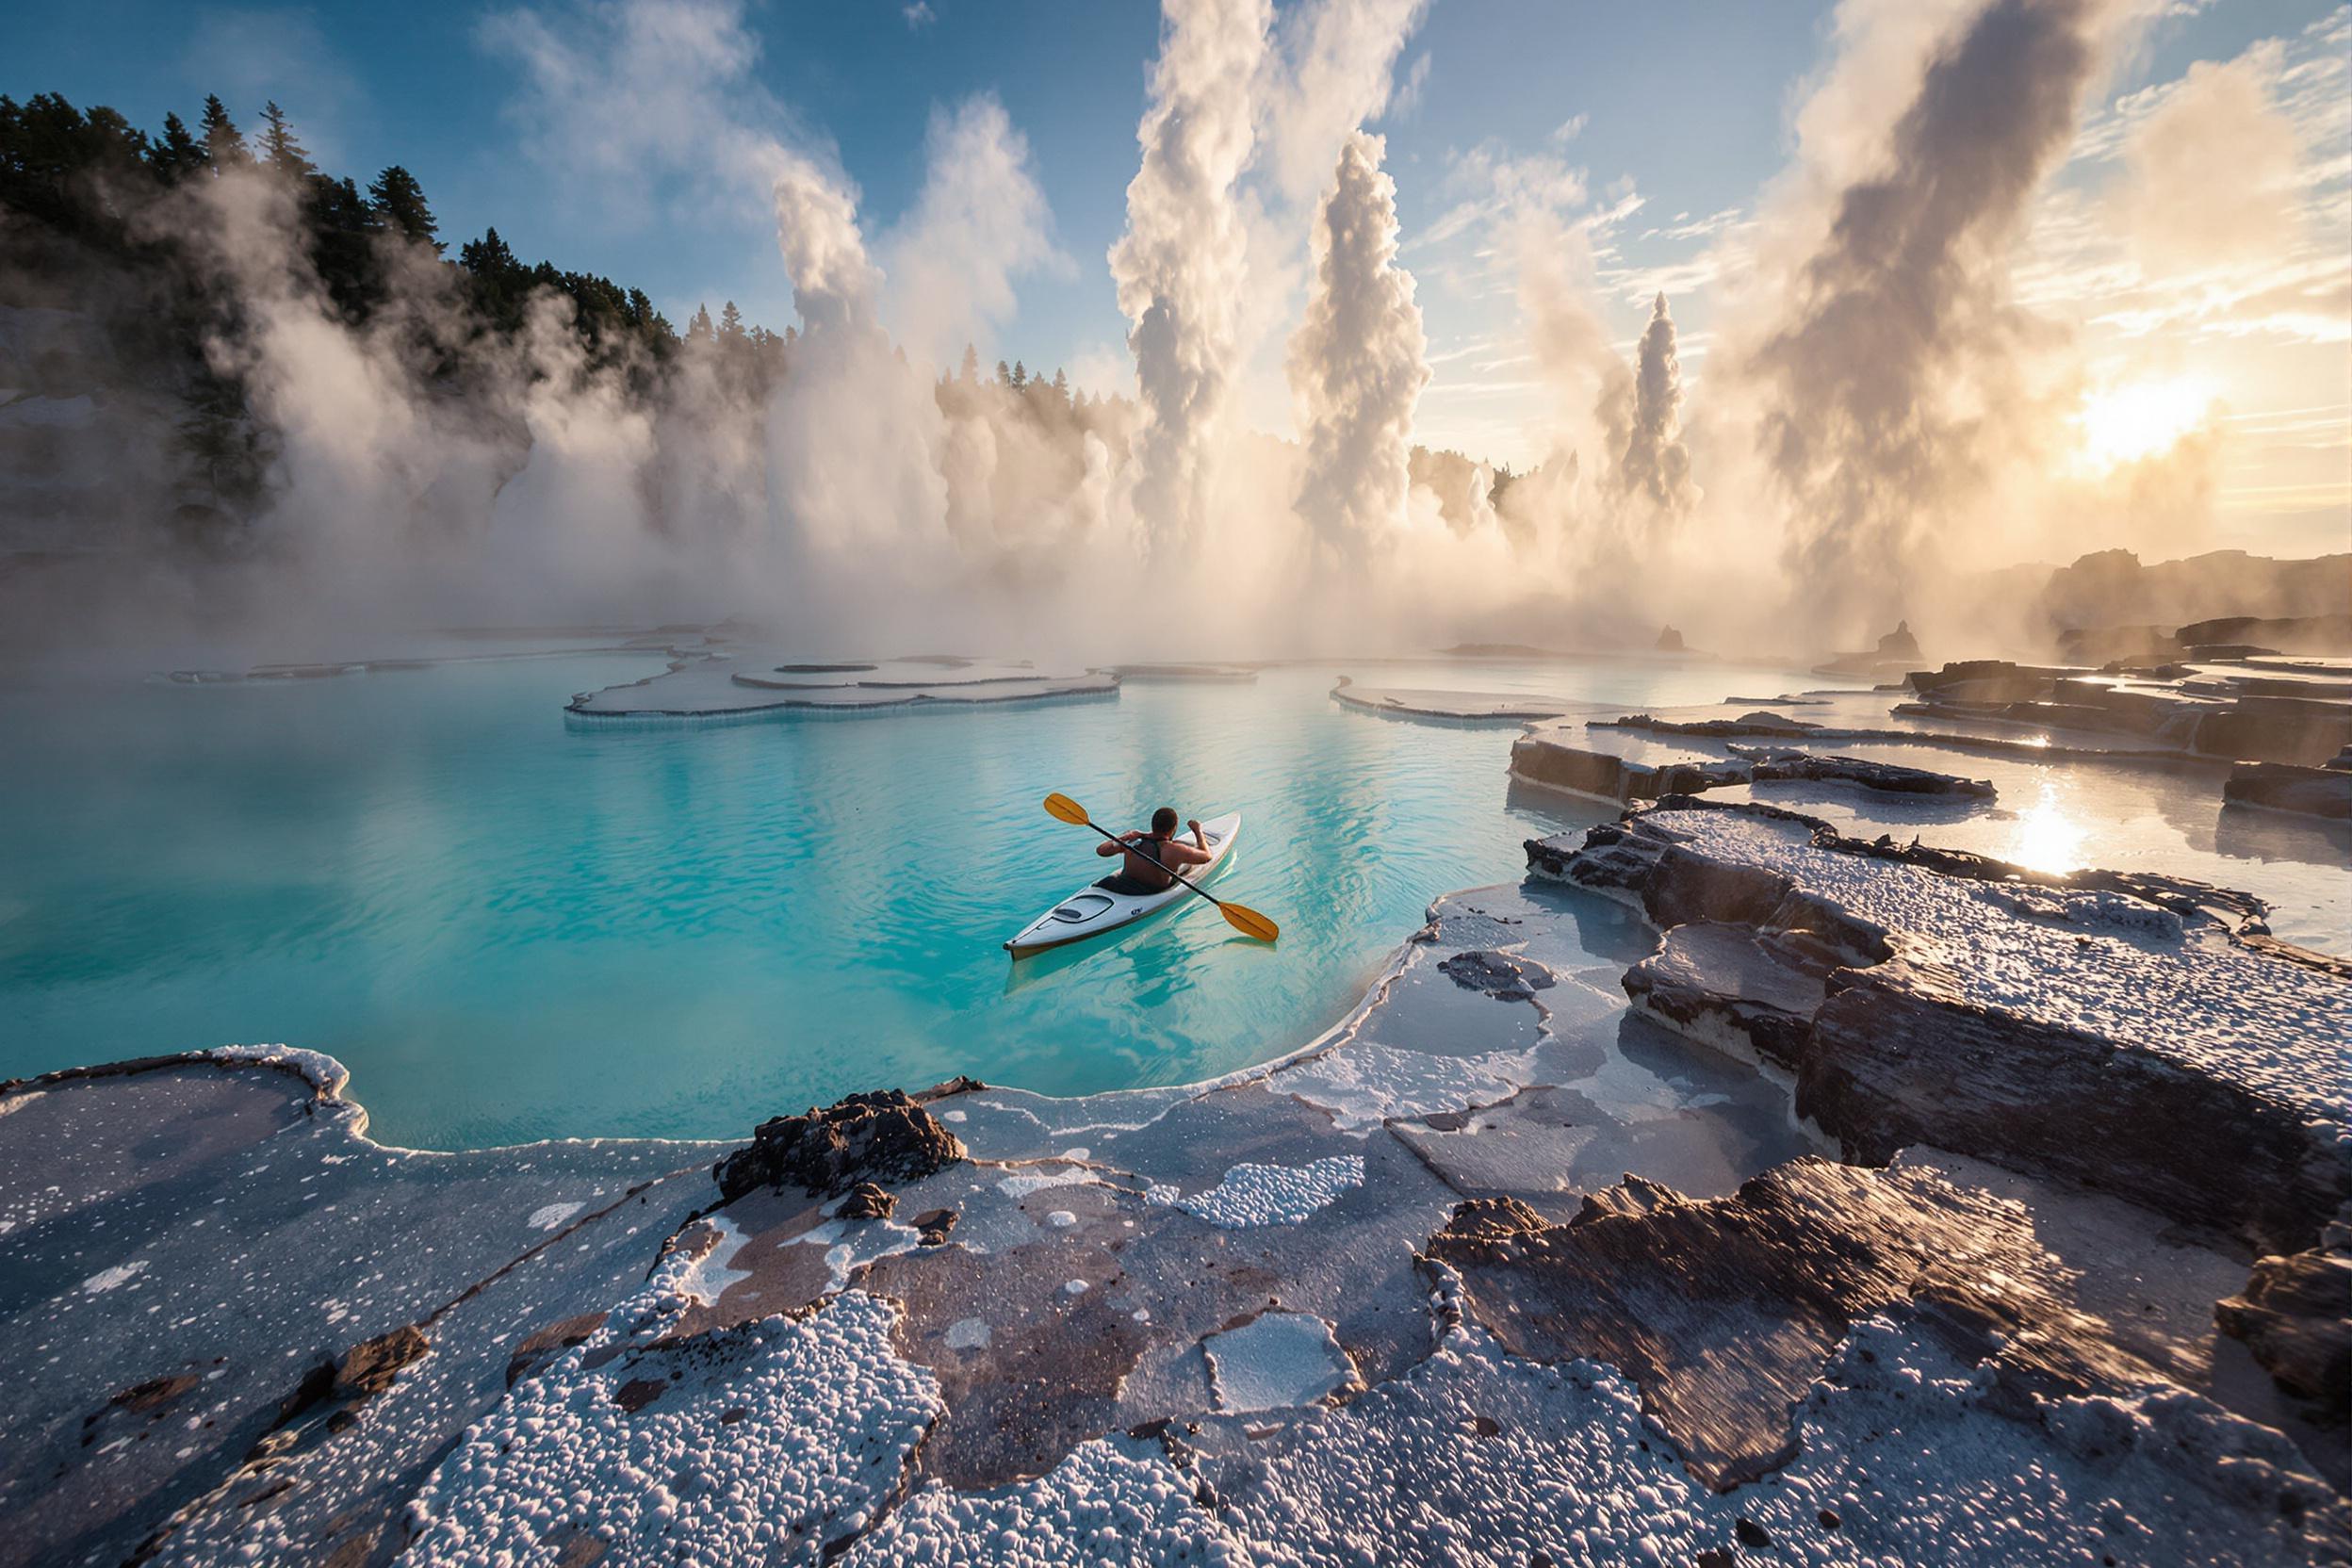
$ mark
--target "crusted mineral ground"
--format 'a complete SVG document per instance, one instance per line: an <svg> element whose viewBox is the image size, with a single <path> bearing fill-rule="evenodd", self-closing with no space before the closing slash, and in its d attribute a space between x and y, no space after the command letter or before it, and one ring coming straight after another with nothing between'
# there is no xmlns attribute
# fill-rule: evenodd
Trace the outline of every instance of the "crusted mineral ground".
<svg viewBox="0 0 2352 1568"><path fill-rule="evenodd" d="M572 723L598 726L628 722L738 721L786 713L845 713L931 705L969 705L1117 696L1119 678L1106 670L1052 671L1027 664L971 660L950 656L923 656L868 662L799 662L777 649L732 645L723 649L688 651L673 658L665 671L644 679L575 695L565 710Z"/></svg>
<svg viewBox="0 0 2352 1568"><path fill-rule="evenodd" d="M2255 1263L2238 1224L2184 1225L2164 1203L1919 1135L1886 1167L1850 1165L1793 1117L1788 1082L1628 1003L1626 970L1660 962L1661 906L1542 880L1446 897L1352 1015L1302 1052L1214 1083L1063 1101L961 1081L770 1119L748 1147L591 1143L428 1156L371 1145L331 1062L254 1054L172 1059L9 1086L0 1098L0 1308L23 1389L0 1417L0 1562L486 1563L1641 1561L2305 1563L2339 1560L2352 1538L2311 1415L2327 1415L2330 1266ZM1786 934L1748 917L1784 853L1838 854L1756 812L1673 813L1768 829L1707 841L1753 896L1714 922L1753 942L1793 1030L1841 973L1876 967L1854 950L1864 909L1831 916L1828 891L1905 918L1944 895L1789 888L1771 906L1819 912ZM2213 937L2213 953L2330 978L2203 928L2176 892L2009 888L1985 922L2149 946ZM2226 1040L2164 1048L2184 1078L2212 1076L2267 1037L2250 1017ZM2213 1322L2223 1298L2249 1346L2273 1347L2278 1386ZM1857 854L1863 882L1950 874ZM2256 1075L2268 1101L2308 1111L2311 1096ZM2094 923L2052 917L2066 897L2099 898Z"/></svg>

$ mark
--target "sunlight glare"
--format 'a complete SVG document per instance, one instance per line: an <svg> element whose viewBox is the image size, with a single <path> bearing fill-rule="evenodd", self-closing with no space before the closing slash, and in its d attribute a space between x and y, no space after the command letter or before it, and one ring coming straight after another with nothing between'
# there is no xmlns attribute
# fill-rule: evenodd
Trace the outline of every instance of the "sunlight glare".
<svg viewBox="0 0 2352 1568"><path fill-rule="evenodd" d="M2202 376L2185 375L2127 383L2089 392L2074 420L2081 433L2082 466L2098 474L2166 452L2210 418L2216 400L2213 384Z"/></svg>
<svg viewBox="0 0 2352 1568"><path fill-rule="evenodd" d="M2055 790L2046 784L2038 802L2018 815L2014 841L2003 858L2033 871L2055 874L2070 872L2082 866L2081 851L2087 829L2068 812Z"/></svg>

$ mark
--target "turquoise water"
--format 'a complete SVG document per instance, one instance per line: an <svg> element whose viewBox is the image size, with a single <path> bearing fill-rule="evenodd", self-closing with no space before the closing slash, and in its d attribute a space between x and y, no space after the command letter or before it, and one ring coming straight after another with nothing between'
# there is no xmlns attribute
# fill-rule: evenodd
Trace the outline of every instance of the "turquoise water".
<svg viewBox="0 0 2352 1568"><path fill-rule="evenodd" d="M1255 686L1132 685L1119 701L612 732L567 729L559 709L569 693L650 673L645 660L612 655L509 662L313 681L194 688L150 682L0 690L0 1076L229 1042L279 1041L335 1054L384 1140L443 1148L595 1134L739 1136L761 1118L878 1085L919 1086L959 1072L1057 1093L1194 1080L1285 1052L1342 1015L1440 891L1518 876L1522 839L1603 815L1509 792L1504 770L1515 726L1433 727L1357 714L1326 695L1337 667L1270 672ZM1202 905L1065 953L1011 963L1001 940L1102 869L1086 833L1046 818L1037 802L1058 788L1120 826L1165 801L1202 817L1238 807L1246 826L1218 889L1281 922L1279 948L1247 942ZM1633 706L1706 700L1769 675L1638 662L1579 669L1353 669L1365 682L1574 690Z"/></svg>

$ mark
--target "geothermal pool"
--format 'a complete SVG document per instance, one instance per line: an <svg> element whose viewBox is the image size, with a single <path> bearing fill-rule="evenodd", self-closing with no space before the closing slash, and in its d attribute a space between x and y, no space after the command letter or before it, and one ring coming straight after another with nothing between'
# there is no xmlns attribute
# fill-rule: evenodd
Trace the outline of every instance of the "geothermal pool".
<svg viewBox="0 0 2352 1568"><path fill-rule="evenodd" d="M0 1076L235 1041L289 1042L343 1059L381 1139L442 1149L600 1134L741 1137L758 1119L875 1086L921 1086L958 1072L1059 1093L1196 1080L1287 1050L1341 1015L1440 891L1517 876L1523 838L1606 813L1506 799L1511 726L1454 729L1364 717L1329 701L1331 670L1272 671L1256 686L1134 685L1118 700L596 733L565 727L568 694L658 671L659 660L604 654L193 689L155 681L0 693L0 724L13 739L0 770ZM1241 940L1204 905L1077 949L1011 963L999 943L1053 901L1102 872L1088 833L1049 820L1038 801L1059 788L1120 825L1165 800L1201 817L1239 807L1247 825L1220 888L1282 923L1277 951ZM1666 683L1701 696L1723 673L1634 665L1601 673L1604 694L1633 696Z"/></svg>
<svg viewBox="0 0 2352 1568"><path fill-rule="evenodd" d="M287 1042L342 1059L382 1140L434 1149L603 1135L741 1137L757 1119L879 1085L916 1087L959 1073L1060 1094L1198 1080L1287 1052L1344 1014L1440 892L1518 878L1525 838L1606 819L1613 808L1510 786L1505 769L1517 726L1426 724L1348 710L1327 695L1338 672L1380 684L1554 692L1626 710L1819 684L1803 674L1690 662L1340 664L1268 670L1254 686L1130 683L1119 699L657 728L567 727L565 696L658 671L658 659L599 653L314 679L188 688L155 680L0 688L0 1076L234 1042ZM1189 814L1245 811L1238 855L1217 886L1282 923L1279 949L1240 939L1203 905L1085 945L1011 963L999 943L1044 906L1102 871L1088 834L1046 818L1037 802L1057 788L1122 826L1165 800ZM2111 851L2102 824L2130 822L2142 862L2287 899L2288 925L2333 923L2344 882L2328 841L2281 864L2232 858L2110 794L2143 783L2068 773L2001 783L2026 811L1905 830L2001 854L2030 850L2052 814L2083 826L2085 864ZM1865 826L1874 808L1836 792L1763 796Z"/></svg>

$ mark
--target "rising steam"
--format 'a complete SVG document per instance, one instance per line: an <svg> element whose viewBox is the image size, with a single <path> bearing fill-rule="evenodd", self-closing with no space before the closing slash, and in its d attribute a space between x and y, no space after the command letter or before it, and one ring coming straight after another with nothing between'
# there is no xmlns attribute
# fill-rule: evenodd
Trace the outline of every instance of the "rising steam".
<svg viewBox="0 0 2352 1568"><path fill-rule="evenodd" d="M1423 326L1412 275L1396 265L1397 231L1394 182L1382 170L1383 139L1360 131L1347 139L1315 231L1316 286L1290 351L1290 378L1301 410L1305 449L1297 506L1319 544L1342 561L1359 559L1379 542L1393 537L1403 521L1410 485L1410 449L1414 408L1429 376Z"/></svg>
<svg viewBox="0 0 2352 1568"><path fill-rule="evenodd" d="M1145 420L1136 437L1132 482L1135 500L1153 549L1179 555L1200 531L1211 465L1240 362L1237 314L1247 285L1247 231L1233 191L1254 147L1252 83L1264 57L1272 15L1267 0L1168 0L1160 52L1150 74L1150 106L1137 130L1142 164L1127 189L1127 229L1108 255L1121 310L1127 315Z"/></svg>
<svg viewBox="0 0 2352 1568"><path fill-rule="evenodd" d="M1639 345L1630 433L1619 462L1618 478L1621 492L1644 499L1671 519L1687 513L1696 498L1690 475L1690 459L1680 435L1681 384L1674 327L1663 291L1655 298L1651 318Z"/></svg>
<svg viewBox="0 0 2352 1568"><path fill-rule="evenodd" d="M106 509L151 518L236 511L238 542L170 590L220 623L275 631L281 655L344 626L751 617L813 652L938 645L1081 656L1244 654L1506 638L1561 645L1653 635L1659 619L1790 642L1883 631L1951 562L1984 563L1995 518L2084 514L2198 523L2219 462L2207 433L2122 464L2096 496L2051 448L2088 375L2065 325L2021 306L2012 273L2132 0L1963 0L1933 8L1849 0L1838 21L1838 57L1797 116L1798 154L1709 286L1674 284L1698 378L1687 397L1667 295L1625 277L1579 171L1552 154L1511 167L1474 154L1493 190L1443 220L1514 276L1520 326L1498 352L1531 366L1546 395L1530 472L1500 475L1477 453L1424 451L1413 435L1431 361L1377 121L1425 0L1315 0L1277 16L1269 0L1167 0L1120 237L1107 255L1134 360L1133 400L987 371L1025 278L1068 271L1025 139L990 95L936 110L918 199L877 229L830 146L761 91L742 0L622 0L559 23L528 9L493 17L482 40L516 65L519 124L558 188L594 189L630 223L702 207L770 218L797 319L791 342L694 333L667 351L586 341L568 295L542 287L487 333L459 273L423 248L384 243L383 300L355 317L312 265L288 182L254 166L165 188L133 227L176 246L187 293L225 302L202 368L240 390L237 433L264 479L238 493L179 450L165 397L104 399L92 449L138 455L107 468ZM2143 254L2136 273L2295 320L2319 283L2342 289L2340 259L2241 286L2280 245L2297 245L2298 146L2268 94L2275 59L2197 72L2164 105L2115 139L2129 180L2101 211ZM1221 580L1179 621L1138 625L1122 576L1147 559L1162 582L1215 563ZM1243 429L1242 398L1283 338L1297 440ZM50 592L42 638L85 628L78 598ZM2166 196L2176 187L2236 216L2216 235ZM1647 327L1628 345L1609 325L1647 302ZM88 565L105 603L129 568Z"/></svg>
<svg viewBox="0 0 2352 1568"><path fill-rule="evenodd" d="M1901 609L1907 579L1932 565L1925 547L1962 516L1996 457L2001 411L2022 396L2010 378L2014 347L2033 330L2007 297L2008 258L2024 227L2030 200L2068 146L2114 8L2102 0L1993 0L1966 18L1952 39L1931 55L1889 136L1884 167L1836 191L1826 236L1792 279L1794 299L1743 369L1760 384L1757 441L1788 504L1790 573L1827 599L1833 616L1854 631Z"/></svg>

